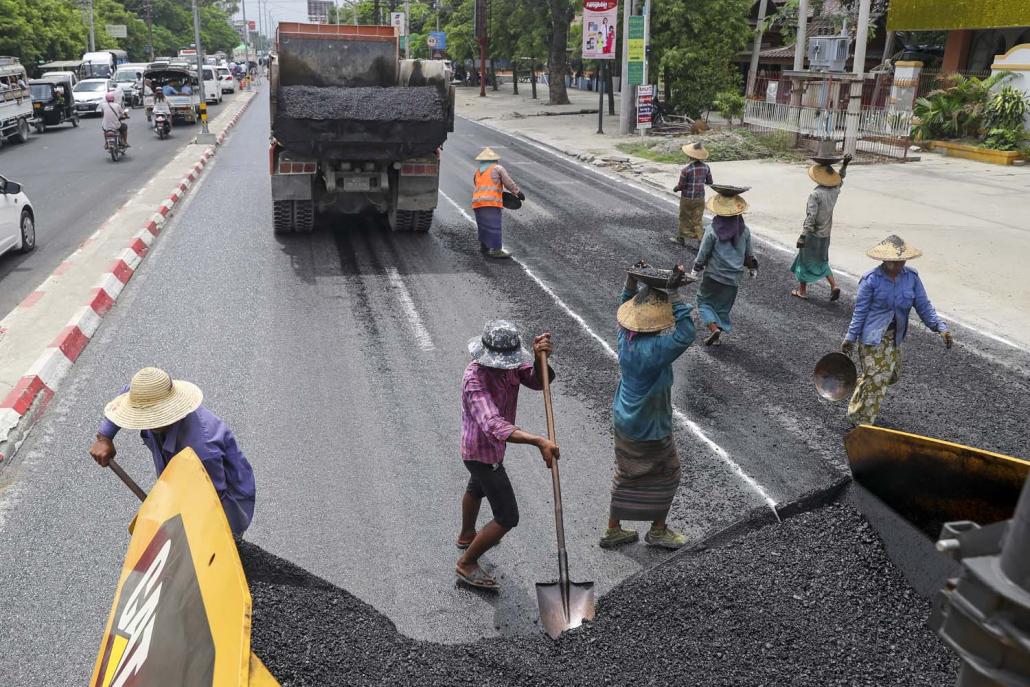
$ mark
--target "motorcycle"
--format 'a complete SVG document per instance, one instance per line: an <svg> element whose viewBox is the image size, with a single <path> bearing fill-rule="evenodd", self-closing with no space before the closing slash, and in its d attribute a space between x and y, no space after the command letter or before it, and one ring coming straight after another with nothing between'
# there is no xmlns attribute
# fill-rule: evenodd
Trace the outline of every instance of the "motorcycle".
<svg viewBox="0 0 1030 687"><path fill-rule="evenodd" d="M105 151L110 154L112 161L117 162L125 153L126 148L121 139L120 132L116 130L108 130L104 130Z"/></svg>
<svg viewBox="0 0 1030 687"><path fill-rule="evenodd" d="M153 128L161 140L170 135L171 129L170 117L166 114L162 112L157 112L153 114Z"/></svg>

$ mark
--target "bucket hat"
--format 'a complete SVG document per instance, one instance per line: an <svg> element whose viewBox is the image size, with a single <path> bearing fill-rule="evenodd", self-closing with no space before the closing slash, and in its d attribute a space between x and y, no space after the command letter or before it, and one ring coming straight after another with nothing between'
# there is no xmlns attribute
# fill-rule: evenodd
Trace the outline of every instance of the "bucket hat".
<svg viewBox="0 0 1030 687"><path fill-rule="evenodd" d="M812 164L807 170L810 178L816 183L823 186L832 187L840 186L842 182L842 178L838 172L828 165L818 164Z"/></svg>
<svg viewBox="0 0 1030 687"><path fill-rule="evenodd" d="M866 252L867 256L874 259L887 262L898 261L905 261L917 258L922 255L922 251L909 245L902 239L895 235L890 235L882 241L874 246Z"/></svg>
<svg viewBox="0 0 1030 687"><path fill-rule="evenodd" d="M667 293L646 286L639 290L635 296L621 305L617 312L617 321L624 328L631 331L642 333L652 333L661 331L675 325L675 319Z"/></svg>
<svg viewBox="0 0 1030 687"><path fill-rule="evenodd" d="M498 319L486 323L482 336L472 338L468 344L468 349L473 360L483 366L498 369L514 369L533 362L533 356L523 345L516 325L510 321Z"/></svg>
<svg viewBox="0 0 1030 687"><path fill-rule="evenodd" d="M699 141L691 144L684 144L681 148L682 152L689 157L699 160L707 160L709 157L709 153Z"/></svg>
<svg viewBox="0 0 1030 687"><path fill-rule="evenodd" d="M475 160L480 161L498 161L500 157L492 148L486 147L476 156Z"/></svg>
<svg viewBox="0 0 1030 687"><path fill-rule="evenodd" d="M725 195L720 194L710 197L706 204L707 209L715 215L727 217L740 215L747 211L749 207L748 203L738 195Z"/></svg>
<svg viewBox="0 0 1030 687"><path fill-rule="evenodd" d="M195 384L182 380L173 380L165 370L148 366L138 371L130 382L129 391L118 396L104 407L104 416L123 429L148 430L168 426L182 419L202 405L203 393Z"/></svg>

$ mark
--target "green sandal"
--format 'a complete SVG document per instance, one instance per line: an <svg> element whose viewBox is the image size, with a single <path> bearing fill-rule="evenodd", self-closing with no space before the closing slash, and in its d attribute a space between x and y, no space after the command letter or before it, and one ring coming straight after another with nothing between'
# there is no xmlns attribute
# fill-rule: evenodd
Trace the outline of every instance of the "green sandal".
<svg viewBox="0 0 1030 687"><path fill-rule="evenodd" d="M621 528L607 528L605 534L601 539L599 543L601 548L610 549L626 544L638 541L639 537L638 532Z"/></svg>

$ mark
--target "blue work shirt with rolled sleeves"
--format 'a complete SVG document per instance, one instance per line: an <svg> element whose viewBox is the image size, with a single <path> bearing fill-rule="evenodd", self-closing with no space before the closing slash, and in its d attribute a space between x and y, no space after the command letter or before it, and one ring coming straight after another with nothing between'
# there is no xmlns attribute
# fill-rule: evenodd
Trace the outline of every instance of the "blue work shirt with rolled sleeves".
<svg viewBox="0 0 1030 687"><path fill-rule="evenodd" d="M672 434L672 414L671 391L673 380L672 363L695 341L695 328L691 315L692 305L675 299L672 305L675 324L671 331L652 334L635 334L621 327L618 332L618 357L621 376L612 405L614 430L628 439L642 441L661 439ZM623 303L634 297L635 293L625 289L620 297Z"/></svg>
<svg viewBox="0 0 1030 687"><path fill-rule="evenodd" d="M861 278L855 301L855 308L846 337L846 341L858 341L867 345L879 344L892 321L896 322L895 344L901 346L907 333L910 310L914 307L920 318L931 331L938 332L946 331L947 327L936 312L915 269L905 266L893 281L880 266L869 271Z"/></svg>
<svg viewBox="0 0 1030 687"><path fill-rule="evenodd" d="M253 518L256 490L252 467L240 449L232 432L221 419L202 405L197 409L169 427L161 436L150 430L142 430L139 435L152 454L157 474L160 475L172 457L185 448L191 448L201 460L209 475L221 501L233 533L240 536L247 528ZM121 428L106 418L99 429L100 434L112 439Z"/></svg>

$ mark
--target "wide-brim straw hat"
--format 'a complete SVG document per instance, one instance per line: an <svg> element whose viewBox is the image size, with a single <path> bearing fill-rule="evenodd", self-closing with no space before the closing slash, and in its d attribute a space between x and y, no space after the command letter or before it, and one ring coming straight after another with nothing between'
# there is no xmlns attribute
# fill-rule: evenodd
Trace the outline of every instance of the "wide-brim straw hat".
<svg viewBox="0 0 1030 687"><path fill-rule="evenodd" d="M882 241L874 246L866 252L867 256L874 259L887 262L900 261L905 261L917 258L922 255L922 251L909 245L902 239L895 235L890 235Z"/></svg>
<svg viewBox="0 0 1030 687"><path fill-rule="evenodd" d="M480 161L498 161L500 157L492 148L486 147L476 156L475 160Z"/></svg>
<svg viewBox="0 0 1030 687"><path fill-rule="evenodd" d="M681 148L682 152L689 157L699 160L707 160L709 157L709 151L707 151L701 143L696 142L691 144L684 144Z"/></svg>
<svg viewBox="0 0 1030 687"><path fill-rule="evenodd" d="M661 331L675 325L675 320L671 304L666 293L645 286L632 298L621 305L617 312L617 321L624 328L631 331L642 333L652 333Z"/></svg>
<svg viewBox="0 0 1030 687"><path fill-rule="evenodd" d="M750 208L748 204L740 195L727 196L719 194L709 198L706 204L707 209L715 215L728 217L742 214Z"/></svg>
<svg viewBox="0 0 1030 687"><path fill-rule="evenodd" d="M112 422L124 429L149 430L168 426L181 420L199 407L203 400L203 393L195 384L182 380L172 380L168 373L158 368L148 367L140 370L132 378L129 391L118 396L104 407L104 415Z"/></svg>
<svg viewBox="0 0 1030 687"><path fill-rule="evenodd" d="M820 185L830 187L836 187L842 184L842 178L838 172L828 165L814 164L808 167L808 175L814 182Z"/></svg>

